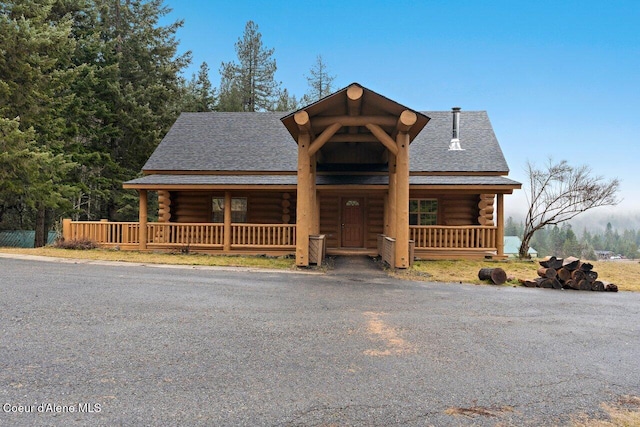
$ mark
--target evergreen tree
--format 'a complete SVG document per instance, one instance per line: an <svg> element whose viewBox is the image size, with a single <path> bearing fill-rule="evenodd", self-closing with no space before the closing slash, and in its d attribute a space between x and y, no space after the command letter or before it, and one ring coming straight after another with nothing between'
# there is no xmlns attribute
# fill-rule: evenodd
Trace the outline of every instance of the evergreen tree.
<svg viewBox="0 0 640 427"><path fill-rule="evenodd" d="M214 111L216 104L216 93L209 79L209 68L207 63L203 62L196 77L195 73L189 82L185 84L181 98L181 103L180 110L183 112L205 112Z"/></svg>
<svg viewBox="0 0 640 427"><path fill-rule="evenodd" d="M220 83L217 111L234 112L238 112L243 111L242 90L239 81L236 77L236 70L233 63L225 63L223 62L219 70L220 76Z"/></svg>
<svg viewBox="0 0 640 427"><path fill-rule="evenodd" d="M515 236L522 237L522 233L524 227L522 223L517 224L514 220L513 217L510 216L505 223L505 235L510 236Z"/></svg>
<svg viewBox="0 0 640 427"><path fill-rule="evenodd" d="M222 63L220 71L221 76L220 99L219 110L224 111L237 111L237 107L240 106L240 111L252 112L257 111L268 111L272 110L279 92L280 83L275 81L276 62L273 57L274 49L266 49L262 43L262 35L258 30L258 26L252 21L248 21L242 37L235 44L238 62Z"/></svg>
<svg viewBox="0 0 640 427"><path fill-rule="evenodd" d="M328 71L328 68L321 55L318 55L315 62L310 70L310 74L306 76L308 84L308 91L303 98L303 102L307 104L312 103L321 99L333 92L333 82L336 76L331 76Z"/></svg>
<svg viewBox="0 0 640 427"><path fill-rule="evenodd" d="M71 84L79 74L80 67L73 63L73 56L76 46L71 30L73 22L68 14L60 16L54 0L17 0L4 2L0 6L0 45L3 51L0 57L0 117L8 118L19 117L15 122L3 122L4 129L12 129L17 125L34 140L25 147L12 147L22 162L25 191L24 197L3 200L5 208L20 212L20 224L35 228L35 246L43 246L46 242L46 232L55 211L64 208L65 204L60 202L60 196L69 194L73 187L65 184L73 164L63 155L68 141L74 136L75 128L68 120L75 104Z"/></svg>
<svg viewBox="0 0 640 427"><path fill-rule="evenodd" d="M36 131L32 127L23 132L20 128L19 119L0 118L0 183L0 221L8 228L18 228L35 227L39 215L46 215L48 210L68 210L71 206L69 201L77 191L74 185L65 182L66 175L77 166L62 154L54 154L50 151L42 148L36 138ZM45 232L44 227L40 230L36 228L36 234ZM34 246L41 246L45 243L34 242ZM46 221L46 217L38 220Z"/></svg>
<svg viewBox="0 0 640 427"><path fill-rule="evenodd" d="M86 70L76 82L75 89L81 104L77 118L80 129L74 152L74 159L84 165L76 179L84 184L84 195L75 205L82 210L80 217L88 219L107 218L114 220L130 220L136 217L137 201L136 194L122 190L122 182L138 176L140 169L178 114L181 84L180 71L190 62L190 53L178 56L175 34L183 21L164 26L159 25L159 20L170 11L159 0L96 0L85 4L73 28L79 45L76 53L76 62L85 64Z"/></svg>
<svg viewBox="0 0 640 427"><path fill-rule="evenodd" d="M142 165L177 116L181 70L190 62L189 53L178 56L175 33L182 23L160 26L159 19L169 13L160 0L15 0L0 3L0 43L3 53L0 57L0 116L10 119L20 116L19 130L32 136L34 142L28 144L25 171L29 171L28 165L38 164L38 170L47 172L47 182L42 182L34 175L23 181L31 200L17 193L2 192L3 218L9 212L19 212L20 222L27 227L37 226L37 236L44 236L48 219L75 209L74 217L81 219L109 218L113 220L134 219L137 208L137 196L122 189L122 181L136 177ZM61 203L59 195L66 197L70 203Z"/></svg>
<svg viewBox="0 0 640 427"><path fill-rule="evenodd" d="M289 91L285 88L280 94L277 101L275 105L274 111L283 111L283 112L295 110L299 108L299 103L294 95L289 97Z"/></svg>
<svg viewBox="0 0 640 427"><path fill-rule="evenodd" d="M562 249L560 253L561 257L567 257L572 256L580 258L582 254L582 247L579 243L575 234L569 225L565 228L564 226L564 238L562 244Z"/></svg>

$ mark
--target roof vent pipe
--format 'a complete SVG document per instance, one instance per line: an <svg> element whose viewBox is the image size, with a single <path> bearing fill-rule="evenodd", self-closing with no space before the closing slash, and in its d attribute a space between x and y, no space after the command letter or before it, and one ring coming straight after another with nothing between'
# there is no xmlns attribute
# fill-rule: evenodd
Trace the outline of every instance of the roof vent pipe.
<svg viewBox="0 0 640 427"><path fill-rule="evenodd" d="M462 151L459 138L459 133L460 113L461 107L453 107L452 110L453 119L452 132L452 138L449 147L449 151Z"/></svg>

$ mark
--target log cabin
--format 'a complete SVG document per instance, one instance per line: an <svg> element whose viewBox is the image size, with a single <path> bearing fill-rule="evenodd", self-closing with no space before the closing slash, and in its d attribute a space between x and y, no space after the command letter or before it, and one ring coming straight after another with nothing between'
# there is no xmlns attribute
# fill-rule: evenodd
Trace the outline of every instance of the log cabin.
<svg viewBox="0 0 640 427"><path fill-rule="evenodd" d="M125 188L138 190L140 200L139 221L128 223L63 221L64 238L88 237L105 246L144 250L175 250L180 248L214 253L295 254L298 267L320 262L323 254L380 254L392 267L407 268L415 257L430 259L504 257L504 195L522 186L507 177L509 170L486 111L414 111L355 82L318 101L289 114L276 112L214 112L181 114L143 167L143 177L123 183ZM148 222L148 192L158 192L158 221Z"/></svg>

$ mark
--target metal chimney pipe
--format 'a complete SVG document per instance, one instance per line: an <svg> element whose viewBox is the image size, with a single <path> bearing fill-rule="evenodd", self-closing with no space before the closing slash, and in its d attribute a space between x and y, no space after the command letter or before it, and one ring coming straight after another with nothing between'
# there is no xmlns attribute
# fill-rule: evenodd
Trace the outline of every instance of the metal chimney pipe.
<svg viewBox="0 0 640 427"><path fill-rule="evenodd" d="M452 110L453 119L452 130L452 137L450 145L448 150L454 150L456 151L463 150L460 145L459 132L460 117L460 113L461 107L453 107Z"/></svg>

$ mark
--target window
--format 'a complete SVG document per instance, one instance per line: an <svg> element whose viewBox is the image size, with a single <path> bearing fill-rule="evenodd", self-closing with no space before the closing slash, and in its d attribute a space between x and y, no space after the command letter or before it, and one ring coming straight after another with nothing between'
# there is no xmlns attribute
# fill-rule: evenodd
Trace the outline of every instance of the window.
<svg viewBox="0 0 640 427"><path fill-rule="evenodd" d="M231 223L247 223L247 198L231 198ZM224 223L224 197L212 197L212 222L217 223Z"/></svg>
<svg viewBox="0 0 640 427"><path fill-rule="evenodd" d="M437 225L437 216L438 204L437 199L411 199L409 203L409 225Z"/></svg>

